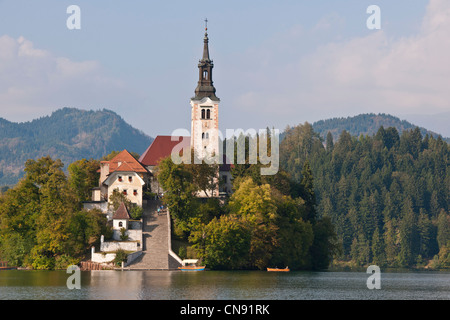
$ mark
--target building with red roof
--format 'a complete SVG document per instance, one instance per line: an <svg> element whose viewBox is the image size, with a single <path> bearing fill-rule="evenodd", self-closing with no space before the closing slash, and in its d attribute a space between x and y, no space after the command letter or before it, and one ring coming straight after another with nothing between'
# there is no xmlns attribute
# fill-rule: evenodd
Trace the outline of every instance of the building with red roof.
<svg viewBox="0 0 450 320"><path fill-rule="evenodd" d="M159 161L171 155L173 150L179 150L188 147L190 148L191 140L189 136L170 136L158 135L147 149L141 156L139 159L139 162L146 167L151 170L158 165Z"/></svg>
<svg viewBox="0 0 450 320"><path fill-rule="evenodd" d="M108 201L115 189L123 194L133 203L142 206L144 186L148 180L150 174L146 167L133 157L127 150L123 150L112 159L108 161L101 161L100 166L100 171L99 188L94 189L93 194L93 201Z"/></svg>

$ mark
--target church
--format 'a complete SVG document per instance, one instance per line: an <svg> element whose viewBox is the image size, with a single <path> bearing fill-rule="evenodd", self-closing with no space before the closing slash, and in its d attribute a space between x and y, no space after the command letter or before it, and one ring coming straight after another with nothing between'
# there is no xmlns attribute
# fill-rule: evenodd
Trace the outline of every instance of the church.
<svg viewBox="0 0 450 320"><path fill-rule="evenodd" d="M109 161L101 161L99 187L93 189L92 200L84 203L86 209L98 208L105 213L111 214L107 203L114 190L120 191L131 202L142 207L143 201L144 186L149 185L152 193L159 194L164 193L157 180L155 171L158 164L161 160L172 155L174 150L192 150L203 159L211 156L218 160L221 155L219 145L220 141L219 136L219 106L220 100L216 95L216 90L213 84L213 62L210 58L209 51L209 40L206 26L203 42L203 55L198 65L199 73L199 78L194 97L191 98L191 136L174 136L158 135L137 161L126 149L122 151ZM218 175L219 182L217 190L210 190L206 196L203 192L198 192L197 197L223 197L228 195L232 192L231 178L231 165L224 161L218 161L214 163L220 163Z"/></svg>
<svg viewBox="0 0 450 320"><path fill-rule="evenodd" d="M102 234L99 253L95 252L95 247L91 248L91 262L102 264L111 263L116 257L117 249L133 252L127 256L127 266L133 264L134 269L172 269L182 265L183 261L172 251L170 237L170 221L165 214L155 214L154 218L144 222L151 226L152 235L144 237L145 230L143 220L133 220L123 201L113 213L109 202L114 191L120 192L131 202L140 207L146 206L151 210L156 210L154 206L158 201L143 201L144 187L149 185L152 193L163 194L156 177L156 170L159 163L163 158L172 157L174 151L193 151L201 155L200 159L207 157L218 159L222 156L220 152L219 125L219 106L220 100L217 96L212 77L213 63L209 54L209 41L207 28L205 28L202 59L198 62L199 78L194 97L190 99L191 111L191 136L158 135L137 161L127 149L120 152L108 161L101 161L99 171L100 175L99 187L93 189L91 201L84 203L85 209L97 208L106 214L113 231L112 239L105 239ZM223 161L215 161L219 166L217 177L220 182L215 190L207 190L207 194L203 191L197 193L197 197L225 197L231 193L231 165Z"/></svg>
<svg viewBox="0 0 450 320"><path fill-rule="evenodd" d="M159 193L163 192L158 183L154 174L159 161L167 157L170 157L174 148L181 149L185 149L189 148L202 158L209 157L220 157L220 152L219 143L223 143L219 139L219 106L220 100L216 95L216 89L213 84L213 62L210 58L209 49L209 40L207 30L205 26L205 33L203 41L203 54L201 59L198 64L198 75L199 79L195 92L195 96L191 98L190 102L191 108L191 136L166 136L158 135L144 153L139 157L139 162L149 171L151 188L152 192ZM219 178L221 182L218 189L212 191L213 196L225 196L232 191L230 165L221 160L219 170Z"/></svg>

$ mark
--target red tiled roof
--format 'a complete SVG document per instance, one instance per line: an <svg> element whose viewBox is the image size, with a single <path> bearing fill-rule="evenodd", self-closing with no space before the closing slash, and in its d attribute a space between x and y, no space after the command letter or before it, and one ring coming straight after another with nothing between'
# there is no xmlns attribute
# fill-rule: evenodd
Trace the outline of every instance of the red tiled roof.
<svg viewBox="0 0 450 320"><path fill-rule="evenodd" d="M128 171L145 173L147 171L140 162L136 160L127 150L123 150L118 154L111 160L105 162L109 162L109 172L111 173L115 171Z"/></svg>
<svg viewBox="0 0 450 320"><path fill-rule="evenodd" d="M132 167L126 162L124 162L120 164L114 172L131 172L129 171L133 172L134 171Z"/></svg>
<svg viewBox="0 0 450 320"><path fill-rule="evenodd" d="M187 146L190 146L190 137L186 136L173 136L173 140L171 136L157 136L147 150L143 153L139 159L139 161L142 165L149 166L153 166L157 165L159 161L171 155L173 148L179 144L180 149Z"/></svg>
<svg viewBox="0 0 450 320"><path fill-rule="evenodd" d="M113 218L114 219L129 219L131 218L127 209L124 203L122 202L116 212L114 213Z"/></svg>

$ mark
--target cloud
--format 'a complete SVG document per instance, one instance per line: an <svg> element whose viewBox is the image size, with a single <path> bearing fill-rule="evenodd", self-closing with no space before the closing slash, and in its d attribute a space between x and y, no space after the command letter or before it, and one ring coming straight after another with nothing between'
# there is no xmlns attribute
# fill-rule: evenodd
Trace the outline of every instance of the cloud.
<svg viewBox="0 0 450 320"><path fill-rule="evenodd" d="M344 40L335 40L317 46L315 50L298 56L275 68L265 67L274 65L275 61L262 63L253 79L262 78L264 82L255 82L258 89L243 93L235 100L237 109L245 107L244 101L251 110L259 110L262 117L277 119L279 123L288 121L292 124L311 119L317 120L334 116L343 116L369 112L384 112L394 114L430 114L448 111L450 107L450 42L448 38L450 31L450 0L430 0L419 31L414 35L395 38L389 36L388 30L380 30L368 31L366 35ZM325 16L310 33L328 27L323 21L329 21ZM296 39L291 39L291 44L308 45L303 35ZM270 85L266 85L267 79L271 79ZM290 113L290 117L286 120L286 113ZM283 59L278 55L273 55L278 59ZM342 21L337 16L335 21Z"/></svg>
<svg viewBox="0 0 450 320"><path fill-rule="evenodd" d="M48 51L34 47L31 41L23 37L16 39L4 34L0 39L0 116L12 121L27 121L40 116L47 115L53 111L64 106L73 107L98 109L104 107L111 108L116 105L126 104L126 101L130 102L135 101L136 97L122 81L106 75L99 62L95 61L74 61L66 57L59 57Z"/></svg>

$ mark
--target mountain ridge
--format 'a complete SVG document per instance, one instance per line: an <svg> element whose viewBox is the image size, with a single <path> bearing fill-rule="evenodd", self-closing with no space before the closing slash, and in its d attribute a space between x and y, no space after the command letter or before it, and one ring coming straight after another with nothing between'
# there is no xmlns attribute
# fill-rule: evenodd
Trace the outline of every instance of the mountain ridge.
<svg viewBox="0 0 450 320"><path fill-rule="evenodd" d="M84 110L66 107L55 111L50 115L41 117L30 121L17 123L0 117L0 185L15 185L22 176L25 161L29 159L36 159L49 155L53 158L58 158L62 160L66 167L74 161L85 158L99 159L113 151L117 151L125 149L139 154L143 153L154 139L140 130L134 128L115 112L107 109L97 110ZM370 113L344 118L333 118L317 121L312 124L314 131L325 139L329 130L336 142L343 129L355 136L364 135L374 135L382 124L385 128L393 126L400 132L418 127L411 123L391 115ZM436 137L441 135L420 127L422 135L428 134ZM443 138L446 142L450 143L450 138Z"/></svg>
<svg viewBox="0 0 450 320"><path fill-rule="evenodd" d="M450 143L450 137L444 137L440 134L419 126L415 125L410 122L388 114L382 113L377 114L373 113L367 113L354 116L344 117L336 117L317 121L312 124L314 131L320 134L321 137L325 139L329 130L332 135L335 142L338 138L344 129L353 136L368 135L370 136L376 134L381 125L386 129L389 127L396 127L400 134L406 130L411 130L418 127L423 137L427 134L436 138L439 136L448 143Z"/></svg>
<svg viewBox="0 0 450 320"><path fill-rule="evenodd" d="M48 155L54 158L60 158L66 166L75 161L84 158L90 158L99 159L113 151L126 149L138 153L142 153L154 139L128 124L116 113L107 109L93 111L66 107L55 111L51 115L38 118L28 122L16 123L0 118L0 185L8 185L15 184L23 174L24 162L29 159L35 159Z"/></svg>

